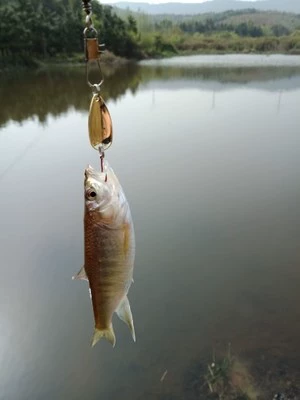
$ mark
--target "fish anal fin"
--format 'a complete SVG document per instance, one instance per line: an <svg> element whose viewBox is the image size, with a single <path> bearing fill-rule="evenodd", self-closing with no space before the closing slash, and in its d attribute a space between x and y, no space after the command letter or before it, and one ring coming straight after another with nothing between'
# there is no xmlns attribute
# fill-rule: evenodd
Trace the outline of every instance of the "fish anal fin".
<svg viewBox="0 0 300 400"><path fill-rule="evenodd" d="M132 314L128 298L129 297L125 296L116 311L118 316L121 320L127 324L131 332L134 343L136 340L135 332Z"/></svg>
<svg viewBox="0 0 300 400"><path fill-rule="evenodd" d="M85 269L84 265L76 275L71 278L74 280L84 280L88 281L88 279Z"/></svg>
<svg viewBox="0 0 300 400"><path fill-rule="evenodd" d="M105 338L106 339L111 343L114 348L115 346L116 340L112 325L107 329L101 329L95 328L91 344L91 345L93 348L96 344L101 338Z"/></svg>

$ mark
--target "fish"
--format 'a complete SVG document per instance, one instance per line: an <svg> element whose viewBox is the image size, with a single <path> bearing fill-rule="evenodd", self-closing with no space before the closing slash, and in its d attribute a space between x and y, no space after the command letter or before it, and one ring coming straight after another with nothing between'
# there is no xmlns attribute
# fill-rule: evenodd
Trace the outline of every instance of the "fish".
<svg viewBox="0 0 300 400"><path fill-rule="evenodd" d="M116 339L112 322L113 314L117 313L118 317L129 326L134 343L136 340L135 331L130 304L127 296L133 280L133 275L135 255L135 236L133 223L129 205L122 188L115 173L108 163L104 160L103 167L103 172L98 172L89 165L85 170L84 189L85 202L84 221L84 265L74 278L88 281L93 310L95 326L91 344L92 348L102 337L106 339L115 347Z"/></svg>

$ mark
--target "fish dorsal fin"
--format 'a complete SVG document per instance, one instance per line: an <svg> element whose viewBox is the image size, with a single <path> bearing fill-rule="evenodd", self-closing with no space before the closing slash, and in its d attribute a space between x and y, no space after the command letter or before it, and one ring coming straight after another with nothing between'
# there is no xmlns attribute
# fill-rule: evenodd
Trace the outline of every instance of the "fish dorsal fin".
<svg viewBox="0 0 300 400"><path fill-rule="evenodd" d="M134 343L136 340L135 332L132 314L128 298L125 296L116 311L118 316L121 320L127 324L131 332Z"/></svg>
<svg viewBox="0 0 300 400"><path fill-rule="evenodd" d="M88 279L85 269L84 265L76 275L71 278L74 280L84 280L88 281Z"/></svg>

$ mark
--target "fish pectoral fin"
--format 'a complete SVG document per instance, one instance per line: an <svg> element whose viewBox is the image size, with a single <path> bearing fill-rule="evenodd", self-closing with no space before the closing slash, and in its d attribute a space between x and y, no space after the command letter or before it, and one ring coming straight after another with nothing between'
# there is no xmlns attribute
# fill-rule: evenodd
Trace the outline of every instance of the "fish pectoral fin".
<svg viewBox="0 0 300 400"><path fill-rule="evenodd" d="M71 278L74 280L84 280L88 281L88 278L86 274L85 267L84 265L76 275Z"/></svg>
<svg viewBox="0 0 300 400"><path fill-rule="evenodd" d="M114 348L115 346L116 340L112 325L109 325L111 326L107 329L101 329L95 328L94 333L92 340L91 346L94 347L98 341L102 338L106 338L112 345Z"/></svg>
<svg viewBox="0 0 300 400"><path fill-rule="evenodd" d="M136 339L134 326L132 314L128 298L129 297L125 296L116 311L119 318L128 325L132 335L133 341L136 342Z"/></svg>

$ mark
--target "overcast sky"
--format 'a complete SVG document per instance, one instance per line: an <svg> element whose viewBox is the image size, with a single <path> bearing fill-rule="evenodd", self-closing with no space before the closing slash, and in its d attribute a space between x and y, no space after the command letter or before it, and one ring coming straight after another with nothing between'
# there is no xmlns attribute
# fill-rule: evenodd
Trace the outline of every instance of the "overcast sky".
<svg viewBox="0 0 300 400"><path fill-rule="evenodd" d="M189 3L201 3L209 0L102 0L101 3L112 4L110 3L115 3L119 1L139 2L142 2L154 4L158 4L170 2ZM258 1L256 0L249 0L252 1ZM246 0L241 0L244 1Z"/></svg>

